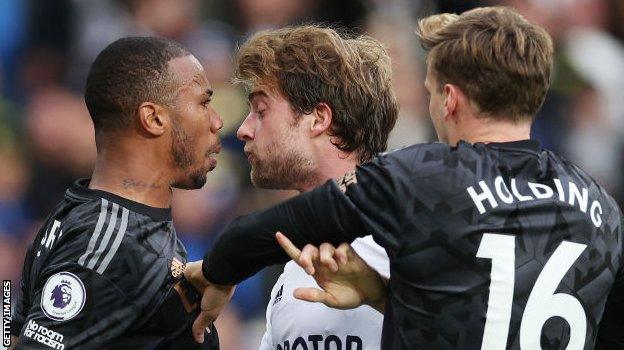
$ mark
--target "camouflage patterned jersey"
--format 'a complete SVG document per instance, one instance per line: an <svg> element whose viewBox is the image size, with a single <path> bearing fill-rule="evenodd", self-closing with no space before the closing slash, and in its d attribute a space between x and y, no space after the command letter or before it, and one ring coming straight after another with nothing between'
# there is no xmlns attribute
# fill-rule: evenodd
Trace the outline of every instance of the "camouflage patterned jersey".
<svg viewBox="0 0 624 350"><path fill-rule="evenodd" d="M224 234L204 260L204 275L213 282L235 284L266 265L289 260L274 240L274 231L281 230L299 247L311 243L352 241L356 236L370 234L388 253L391 265L381 349L563 349L624 348L624 294L622 217L616 202L584 172L553 152L541 149L536 142L527 140L507 143L473 144L461 142L455 148L442 143L422 144L379 155L374 161L359 167L356 172L269 209L239 218L227 227Z"/></svg>
<svg viewBox="0 0 624 350"><path fill-rule="evenodd" d="M202 346L193 342L190 328L196 312L191 305L194 290L182 281L187 252L177 237L171 218L171 208L153 208L106 192L88 189L88 180L78 180L66 193L64 199L54 210L42 227L28 251L23 269L20 295L13 318L12 330L19 338L17 349L212 349L219 348L215 331ZM185 294L187 298L182 300L179 293Z"/></svg>

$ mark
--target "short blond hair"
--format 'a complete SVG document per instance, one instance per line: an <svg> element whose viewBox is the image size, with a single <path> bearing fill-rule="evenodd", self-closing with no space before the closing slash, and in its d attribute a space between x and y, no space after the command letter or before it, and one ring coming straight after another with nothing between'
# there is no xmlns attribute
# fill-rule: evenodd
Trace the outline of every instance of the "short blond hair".
<svg viewBox="0 0 624 350"><path fill-rule="evenodd" d="M396 121L398 114L398 104L392 85L392 70L390 58L383 44L377 40L367 36L351 37L340 33L333 29L316 25L303 25L259 32L246 41L238 50L234 81L246 85L267 85L278 90L286 97L296 112L309 114L321 102L327 103L334 113L330 132L339 139L335 146L344 151L357 151L361 162L369 160L377 153L386 150L388 136Z"/></svg>
<svg viewBox="0 0 624 350"><path fill-rule="evenodd" d="M532 118L538 111L543 103L550 84L550 77L553 66L553 44L550 35L542 28L528 21L514 10L506 7L485 7L471 10L459 15L445 13L431 16L420 20L416 32L424 49L428 51L428 61L442 87L446 83L458 85L477 107L480 112L492 117L509 119L519 121Z"/></svg>

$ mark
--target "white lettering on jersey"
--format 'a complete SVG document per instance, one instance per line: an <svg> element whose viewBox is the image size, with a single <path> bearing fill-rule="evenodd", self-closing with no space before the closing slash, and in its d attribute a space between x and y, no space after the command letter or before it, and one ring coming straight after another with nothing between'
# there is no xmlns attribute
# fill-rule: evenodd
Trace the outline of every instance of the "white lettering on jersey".
<svg viewBox="0 0 624 350"><path fill-rule="evenodd" d="M283 344L277 344L275 350L286 350L305 349L326 350L341 349L352 350L363 350L363 343L361 338L357 336L348 335L343 339L333 334L326 336L315 334L316 335L300 336L292 340L285 340Z"/></svg>
<svg viewBox="0 0 624 350"><path fill-rule="evenodd" d="M48 230L47 230L42 239L40 243L42 247L49 249L51 248L57 238L59 238L62 236L62 231L59 231L58 237L57 237L56 233L59 228L60 228L61 224L61 222L57 220L54 220L52 227Z"/></svg>
<svg viewBox="0 0 624 350"><path fill-rule="evenodd" d="M479 181L480 190L476 190L473 186L468 187L467 191L480 214L484 214L489 209L497 208L499 204L497 198L504 203L511 204L516 201L532 201L553 198L555 191L551 187L544 184L529 182L527 184L533 196L525 193L520 193L517 186L515 177L510 180L511 186L511 193L505 184L503 178L499 176L494 179L494 190L493 192L485 181ZM577 208L583 213L587 213L588 206L591 220L595 227L599 228L602 224L602 220L601 216L603 212L601 202L594 200L589 204L589 192L587 188L580 188L574 183L568 182L567 201L566 200L566 193L560 179L553 179L559 202L566 202L570 205ZM486 210L486 204L490 205Z"/></svg>
<svg viewBox="0 0 624 350"><path fill-rule="evenodd" d="M53 349L64 350L64 346L63 342L64 336L59 333L40 325L33 320L30 320L24 330L23 335L49 347Z"/></svg>

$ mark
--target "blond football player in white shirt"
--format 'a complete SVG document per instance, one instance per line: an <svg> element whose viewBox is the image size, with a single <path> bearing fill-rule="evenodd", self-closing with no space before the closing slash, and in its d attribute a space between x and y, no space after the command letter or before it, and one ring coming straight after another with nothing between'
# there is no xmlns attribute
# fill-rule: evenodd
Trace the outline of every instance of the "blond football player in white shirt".
<svg viewBox="0 0 624 350"><path fill-rule="evenodd" d="M245 84L249 89L250 111L237 132L237 137L245 143L245 152L251 166L251 180L256 187L274 189L289 189L304 192L351 171L359 164L372 158L376 153L385 151L388 135L397 120L398 107L392 87L390 60L383 44L369 37L345 38L332 29L309 25L261 32L250 38L238 51L235 80ZM335 310L318 303L310 303L293 298L295 288L318 287L314 279L292 261L287 263L271 294L267 309L267 327L260 349L343 349L348 350L379 349L384 316L367 305L351 310ZM352 247L372 267L385 277L389 275L388 257L383 249L369 236L354 242ZM356 181L347 177L344 181Z"/></svg>

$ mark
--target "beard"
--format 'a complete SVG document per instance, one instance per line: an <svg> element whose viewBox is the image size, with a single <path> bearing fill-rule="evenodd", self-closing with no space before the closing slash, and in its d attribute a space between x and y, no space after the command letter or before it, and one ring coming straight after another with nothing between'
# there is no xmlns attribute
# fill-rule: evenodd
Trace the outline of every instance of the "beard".
<svg viewBox="0 0 624 350"><path fill-rule="evenodd" d="M193 156L195 153L195 148L194 139L185 132L177 123L173 123L172 130L172 139L171 154L175 165L187 175L187 178L181 181L176 182L172 186L176 188L189 189L189 190L202 188L205 184L207 180L207 174L208 170L202 168L196 169L192 169L193 163Z"/></svg>
<svg viewBox="0 0 624 350"><path fill-rule="evenodd" d="M255 187L267 189L277 189L288 190L297 189L310 184L314 183L315 177L314 166L313 162L302 154L284 144L272 143L267 148L267 152L261 157L257 157L257 159L251 163L251 182Z"/></svg>

